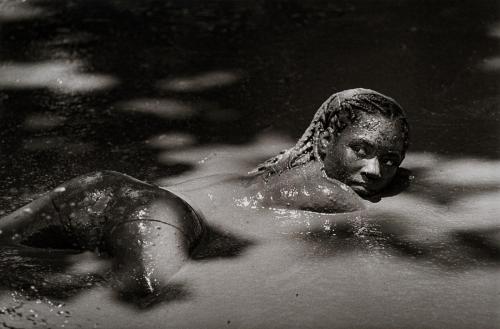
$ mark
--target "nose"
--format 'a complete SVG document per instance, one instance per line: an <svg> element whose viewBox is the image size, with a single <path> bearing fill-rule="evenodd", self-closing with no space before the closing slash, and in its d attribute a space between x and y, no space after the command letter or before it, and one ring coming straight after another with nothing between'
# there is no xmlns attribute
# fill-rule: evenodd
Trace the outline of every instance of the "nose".
<svg viewBox="0 0 500 329"><path fill-rule="evenodd" d="M372 180L381 178L380 165L379 161L377 157L375 157L370 159L366 159L364 165L361 170L361 173L365 178L372 179Z"/></svg>

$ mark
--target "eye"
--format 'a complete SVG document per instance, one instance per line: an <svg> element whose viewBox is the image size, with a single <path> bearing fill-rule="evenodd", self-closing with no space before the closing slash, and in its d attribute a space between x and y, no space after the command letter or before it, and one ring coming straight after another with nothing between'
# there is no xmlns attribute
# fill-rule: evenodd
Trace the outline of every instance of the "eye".
<svg viewBox="0 0 500 329"><path fill-rule="evenodd" d="M365 157L367 155L367 151L366 148L361 145L352 145L351 148L357 156L361 157Z"/></svg>

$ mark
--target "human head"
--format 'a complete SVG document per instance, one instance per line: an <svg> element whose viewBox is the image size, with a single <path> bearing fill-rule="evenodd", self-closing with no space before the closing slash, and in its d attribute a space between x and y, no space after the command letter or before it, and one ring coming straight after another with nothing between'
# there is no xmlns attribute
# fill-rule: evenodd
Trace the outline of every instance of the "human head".
<svg viewBox="0 0 500 329"><path fill-rule="evenodd" d="M335 143L339 141L346 142L345 138L340 138L345 133L351 135L355 126L366 125L363 121L378 121L378 128L365 127L379 132L381 128L388 129L390 125L393 130L399 130L397 140L393 140L395 144L401 143L399 162L403 160L408 146L408 124L401 106L391 98L369 89L357 88L335 93L327 99L317 111L311 123L294 147L284 151L260 165L256 169L253 173L269 175L275 174L311 161L322 161L327 160L327 165L346 166L350 164L340 161L330 161L337 156L341 156L335 148L324 148L330 143ZM344 177L345 168L327 168L324 169L328 177L342 181L349 185L349 180ZM361 194L373 194L385 186L388 182L379 186L374 186L376 191L366 192L356 191ZM357 127L357 132L361 131L362 127Z"/></svg>

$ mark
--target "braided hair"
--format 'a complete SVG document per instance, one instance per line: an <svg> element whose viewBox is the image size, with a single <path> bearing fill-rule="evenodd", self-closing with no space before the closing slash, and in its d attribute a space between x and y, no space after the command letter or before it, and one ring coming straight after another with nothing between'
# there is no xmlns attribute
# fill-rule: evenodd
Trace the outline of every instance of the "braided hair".
<svg viewBox="0 0 500 329"><path fill-rule="evenodd" d="M293 147L280 152L280 153L257 166L258 167L249 173L257 175L264 174L268 176L275 174L279 174L288 169L316 160L322 160L319 151L319 140L322 133L326 131L337 134L337 135L358 118L360 112L371 113L377 113L394 120L400 120L402 124L404 142L403 157L408 147L409 141L409 127L403 110L399 104L393 99L370 89L357 88L339 92L329 97L320 107L314 116L312 121L302 136Z"/></svg>

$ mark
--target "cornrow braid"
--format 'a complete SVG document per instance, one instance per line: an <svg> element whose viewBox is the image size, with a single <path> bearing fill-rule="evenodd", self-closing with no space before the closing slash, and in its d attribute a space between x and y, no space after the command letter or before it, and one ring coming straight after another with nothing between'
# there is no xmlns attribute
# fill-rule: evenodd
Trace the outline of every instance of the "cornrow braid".
<svg viewBox="0 0 500 329"><path fill-rule="evenodd" d="M409 128L403 111L400 105L393 99L372 90L359 88L344 91L331 95L320 107L315 114L310 124L294 146L293 147L282 151L277 155L258 165L250 174L258 175L263 174L267 176L280 173L291 168L316 160L321 160L319 149L319 142L321 134L325 131L332 133L338 134L355 121L358 117L359 112L374 113L379 113L394 120L401 120L404 140L404 153L407 149L409 144Z"/></svg>

